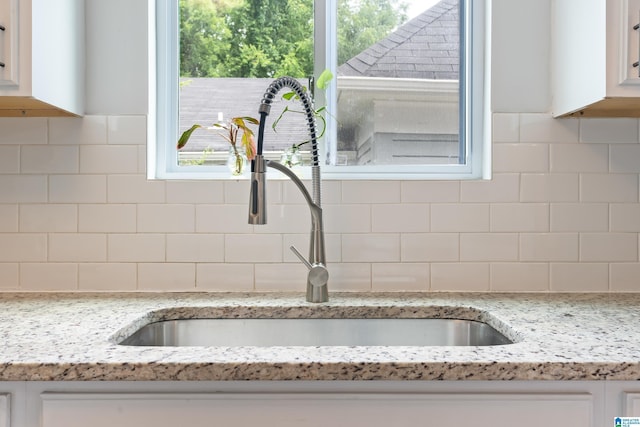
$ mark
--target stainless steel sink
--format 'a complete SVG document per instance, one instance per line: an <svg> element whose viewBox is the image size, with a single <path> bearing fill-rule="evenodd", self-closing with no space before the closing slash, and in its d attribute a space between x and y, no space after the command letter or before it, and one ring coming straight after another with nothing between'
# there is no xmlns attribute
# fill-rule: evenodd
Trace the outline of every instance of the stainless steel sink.
<svg viewBox="0 0 640 427"><path fill-rule="evenodd" d="M405 318L363 319L325 319L293 318L245 319L228 318L230 319L185 319L161 321L146 325L118 344L130 346L255 346L259 347L278 346L484 346L512 344L513 342L488 324L470 320L446 319L409 319Z"/></svg>

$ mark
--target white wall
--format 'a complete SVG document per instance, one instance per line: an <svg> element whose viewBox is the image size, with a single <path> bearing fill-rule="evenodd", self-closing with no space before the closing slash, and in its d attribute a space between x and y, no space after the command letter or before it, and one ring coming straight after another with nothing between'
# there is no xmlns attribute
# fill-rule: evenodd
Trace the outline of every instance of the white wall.
<svg viewBox="0 0 640 427"><path fill-rule="evenodd" d="M492 108L494 112L550 112L551 99L550 72L551 14L551 0L492 0L494 13L492 18L492 86Z"/></svg>
<svg viewBox="0 0 640 427"><path fill-rule="evenodd" d="M148 60L148 0L86 0L87 55L87 95L86 114L117 114L124 115L147 114L148 110L147 92Z"/></svg>
<svg viewBox="0 0 640 427"><path fill-rule="evenodd" d="M581 120L553 120L548 112L552 95L549 82L550 0L494 0L493 117L494 178L489 182L385 182L327 181L323 187L331 290L389 291L634 291L639 289L638 234L640 230L639 175L640 163L639 121L635 119ZM146 0L87 0L88 63L87 116L83 119L66 118L0 119L0 290L304 290L305 270L287 249L291 242L304 249L308 234L308 210L295 188L287 182L269 182L270 225L255 228L246 224L248 191L246 182L167 182L145 180L147 91L146 86Z"/></svg>

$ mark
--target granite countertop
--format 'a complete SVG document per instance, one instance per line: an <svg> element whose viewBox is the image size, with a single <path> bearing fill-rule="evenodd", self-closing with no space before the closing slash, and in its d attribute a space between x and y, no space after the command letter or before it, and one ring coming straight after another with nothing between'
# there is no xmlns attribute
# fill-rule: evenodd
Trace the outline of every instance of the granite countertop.
<svg viewBox="0 0 640 427"><path fill-rule="evenodd" d="M307 304L302 294L171 293L69 294L0 294L0 381L173 380L181 381L196 380L640 380L640 294L618 294L332 294L327 304ZM250 317L361 317L368 316L464 318L486 321L516 342L508 345L479 347L174 347L138 347L117 345L118 340L150 321L181 317Z"/></svg>

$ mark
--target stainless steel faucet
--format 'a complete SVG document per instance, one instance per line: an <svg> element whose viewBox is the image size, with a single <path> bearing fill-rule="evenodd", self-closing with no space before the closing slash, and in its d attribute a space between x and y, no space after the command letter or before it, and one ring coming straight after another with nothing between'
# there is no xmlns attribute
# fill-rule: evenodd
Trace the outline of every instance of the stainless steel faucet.
<svg viewBox="0 0 640 427"><path fill-rule="evenodd" d="M317 144L315 114L312 101L300 83L295 79L288 77L282 77L275 80L267 89L259 107L260 119L257 146L257 154L251 165L252 170L249 206L249 224L266 224L266 168L270 167L281 172L291 179L302 193L310 209L311 215L311 226L309 256L308 260L292 245L291 249L309 270L308 275L306 297L307 301L316 303L328 301L328 280L329 276L326 264L323 224L321 202L321 185L318 148ZM313 198L300 179L287 167L275 161L266 160L263 156L262 151L265 122L270 110L272 101L277 93L286 86L294 91L302 103L304 108L310 135L312 166L311 165Z"/></svg>

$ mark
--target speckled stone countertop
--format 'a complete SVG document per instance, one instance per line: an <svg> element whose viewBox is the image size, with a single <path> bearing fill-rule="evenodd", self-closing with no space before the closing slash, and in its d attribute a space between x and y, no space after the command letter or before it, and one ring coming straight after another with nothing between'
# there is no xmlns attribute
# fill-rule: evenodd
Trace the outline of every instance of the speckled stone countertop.
<svg viewBox="0 0 640 427"><path fill-rule="evenodd" d="M222 293L156 294L0 294L0 381L173 380L179 381L226 380L640 380L640 294L332 294L327 304L306 304L303 294L226 294ZM119 340L146 323L171 318L218 317L257 317L422 317L461 318L486 321L516 342L508 345L479 347L162 347L118 346Z"/></svg>

